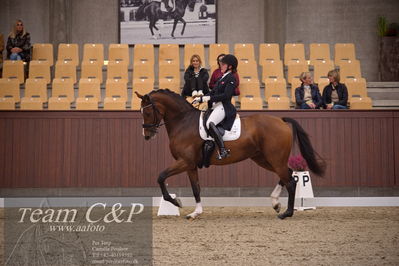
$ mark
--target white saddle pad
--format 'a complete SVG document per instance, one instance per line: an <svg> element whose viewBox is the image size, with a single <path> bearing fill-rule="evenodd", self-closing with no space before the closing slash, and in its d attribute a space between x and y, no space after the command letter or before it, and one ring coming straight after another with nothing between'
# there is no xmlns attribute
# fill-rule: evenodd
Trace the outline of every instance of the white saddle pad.
<svg viewBox="0 0 399 266"><path fill-rule="evenodd" d="M223 141L231 141L235 140L239 138L241 133L241 120L238 114L237 115L233 125L230 131L228 131L226 130L224 135L223 137ZM201 112L200 118L199 121L199 131L200 135L203 140L212 140L214 139L210 136L208 137L204 127L203 124L203 118L204 112Z"/></svg>
<svg viewBox="0 0 399 266"><path fill-rule="evenodd" d="M165 12L169 12L166 8L164 3L162 1L161 4L161 11ZM171 12L174 12L175 11L175 7L172 2L173 1L169 1L169 7L173 7L172 8Z"/></svg>

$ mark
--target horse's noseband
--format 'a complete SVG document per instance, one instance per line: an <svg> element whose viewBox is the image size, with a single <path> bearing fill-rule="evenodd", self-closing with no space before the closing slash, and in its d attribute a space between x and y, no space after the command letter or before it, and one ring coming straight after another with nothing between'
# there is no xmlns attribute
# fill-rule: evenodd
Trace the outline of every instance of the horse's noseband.
<svg viewBox="0 0 399 266"><path fill-rule="evenodd" d="M160 114L162 116L162 115L156 106L152 101L150 97L150 104L147 105L141 108L141 112L143 113L143 111L145 108L152 107L153 111L153 117L154 119L152 124L142 124L142 127L151 131L152 132L157 133L157 129L163 125L165 124L163 122L161 125L162 118L159 121L156 114L156 113Z"/></svg>

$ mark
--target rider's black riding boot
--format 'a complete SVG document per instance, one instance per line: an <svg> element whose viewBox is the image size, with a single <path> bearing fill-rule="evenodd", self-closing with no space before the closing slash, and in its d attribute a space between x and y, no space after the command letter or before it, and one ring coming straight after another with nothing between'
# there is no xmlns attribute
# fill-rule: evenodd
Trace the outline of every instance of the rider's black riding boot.
<svg viewBox="0 0 399 266"><path fill-rule="evenodd" d="M230 154L230 150L225 149L224 143L221 135L220 134L220 133L213 122L212 121L209 125L209 131L210 135L214 138L216 143L219 148L219 154L218 159L220 160L229 156Z"/></svg>

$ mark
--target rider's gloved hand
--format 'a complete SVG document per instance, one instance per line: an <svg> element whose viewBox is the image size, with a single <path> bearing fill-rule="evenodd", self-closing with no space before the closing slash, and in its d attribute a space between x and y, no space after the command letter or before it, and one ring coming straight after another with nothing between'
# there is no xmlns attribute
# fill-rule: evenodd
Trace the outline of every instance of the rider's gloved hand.
<svg viewBox="0 0 399 266"><path fill-rule="evenodd" d="M192 104L196 104L201 103L201 97L196 97L192 103Z"/></svg>
<svg viewBox="0 0 399 266"><path fill-rule="evenodd" d="M204 95L202 90L199 90L197 94L197 96L203 96Z"/></svg>
<svg viewBox="0 0 399 266"><path fill-rule="evenodd" d="M192 97L200 96L198 94L198 91L197 90L193 90L192 93Z"/></svg>
<svg viewBox="0 0 399 266"><path fill-rule="evenodd" d="M210 96L203 96L199 97L196 97L192 103L193 104L195 104L207 102L210 100Z"/></svg>
<svg viewBox="0 0 399 266"><path fill-rule="evenodd" d="M210 96L202 96L201 98L201 102L208 102L210 100Z"/></svg>

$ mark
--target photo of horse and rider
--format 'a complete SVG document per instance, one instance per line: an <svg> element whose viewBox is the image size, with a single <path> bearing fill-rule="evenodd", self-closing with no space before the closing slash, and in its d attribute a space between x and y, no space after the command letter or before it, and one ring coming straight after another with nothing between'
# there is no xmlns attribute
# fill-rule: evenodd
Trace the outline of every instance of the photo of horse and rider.
<svg viewBox="0 0 399 266"><path fill-rule="evenodd" d="M160 44L165 43L176 43L180 44L195 43L201 43L208 44L216 42L216 4L217 0L120 0L120 42L129 44L142 43Z"/></svg>

